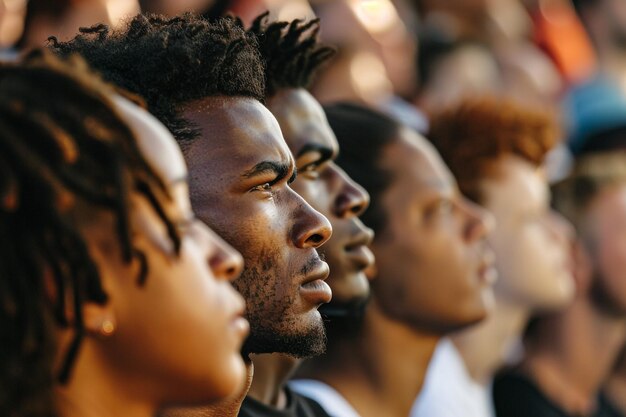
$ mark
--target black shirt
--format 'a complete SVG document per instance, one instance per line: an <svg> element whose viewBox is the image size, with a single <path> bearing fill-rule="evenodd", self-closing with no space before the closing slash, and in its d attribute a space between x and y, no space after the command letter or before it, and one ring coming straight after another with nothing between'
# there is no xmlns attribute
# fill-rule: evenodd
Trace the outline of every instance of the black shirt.
<svg viewBox="0 0 626 417"><path fill-rule="evenodd" d="M497 417L579 417L568 414L543 394L531 379L517 371L510 370L501 373L494 379L493 388L494 403ZM584 417L624 417L610 403L604 395L600 394L597 401L598 407L596 411L590 416Z"/></svg>
<svg viewBox="0 0 626 417"><path fill-rule="evenodd" d="M239 413L239 417L330 417L318 403L313 400L296 393L287 387L285 389L287 397L287 407L281 410L268 406L248 396L244 400Z"/></svg>

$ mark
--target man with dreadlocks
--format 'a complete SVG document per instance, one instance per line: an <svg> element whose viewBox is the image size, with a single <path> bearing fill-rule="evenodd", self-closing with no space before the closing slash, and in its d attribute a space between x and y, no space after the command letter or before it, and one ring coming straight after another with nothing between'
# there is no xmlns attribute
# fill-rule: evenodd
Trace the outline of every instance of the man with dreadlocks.
<svg viewBox="0 0 626 417"><path fill-rule="evenodd" d="M369 197L363 189L352 181L334 162L339 152L337 141L327 121L321 106L307 90L316 72L333 54L333 49L318 43L319 21L267 22L267 12L256 19L249 31L257 37L266 69L266 105L277 119L287 143L295 159L299 175L293 186L294 190L330 220L333 230L332 238L320 250L332 269L328 281L333 293L333 301L319 308L329 319L339 319L359 312L369 294L369 284L363 270L373 263L373 256L367 247L372 238L372 232L361 223L358 217L369 203ZM310 417L327 415L317 403L290 390L286 382L299 363L299 359L280 354L251 356L255 367L255 376L248 394L242 405L240 416L249 417L265 416Z"/></svg>
<svg viewBox="0 0 626 417"><path fill-rule="evenodd" d="M245 262L244 273L233 283L246 299L247 315L251 325L251 335L244 345L243 354L280 352L303 357L322 352L325 347L324 327L317 308L331 299L330 288L324 283L329 267L319 257L315 249L329 238L332 229L326 219L312 208L288 186L295 178L295 165L275 118L261 103L265 94L264 72L255 38L244 31L239 23L229 18L211 23L192 13L170 19L138 15L124 29L110 33L104 25L91 28L67 43L53 42L55 51L65 54L79 52L108 79L144 97L151 111L173 132L181 147L190 171L190 189L192 204L198 216L243 254Z"/></svg>
<svg viewBox="0 0 626 417"><path fill-rule="evenodd" d="M242 270L242 258L203 224L194 220L187 191L184 159L170 133L151 115L90 75L81 60L69 65L49 55L36 53L22 63L0 66L0 244L3 250L0 265L0 323L3 332L0 347L0 416L115 417L152 417L157 409L169 404L206 402L221 399L242 389L246 369L239 352L248 327L242 315L244 302L228 283Z"/></svg>

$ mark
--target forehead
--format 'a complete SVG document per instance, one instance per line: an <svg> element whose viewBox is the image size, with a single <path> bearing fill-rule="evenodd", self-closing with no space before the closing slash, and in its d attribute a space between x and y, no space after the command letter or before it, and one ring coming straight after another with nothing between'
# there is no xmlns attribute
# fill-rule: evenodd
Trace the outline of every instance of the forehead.
<svg viewBox="0 0 626 417"><path fill-rule="evenodd" d="M382 156L381 165L384 169L392 173L395 182L399 183L407 194L418 194L430 191L434 189L448 189L454 186L455 181L450 172L433 146L425 138L407 128L401 130L397 139L391 144L387 146Z"/></svg>
<svg viewBox="0 0 626 417"><path fill-rule="evenodd" d="M549 190L544 171L518 156L512 155L506 155L497 160L493 165L495 175L482 181L482 186L485 196L485 205L491 208L501 205L505 207L510 211L529 209L547 206L549 202Z"/></svg>
<svg viewBox="0 0 626 417"><path fill-rule="evenodd" d="M146 160L159 176L167 183L174 182L187 176L187 169L180 149L172 135L156 118L146 111L128 100L120 96L114 96L113 101L120 117L134 133L138 147Z"/></svg>
<svg viewBox="0 0 626 417"><path fill-rule="evenodd" d="M188 104L183 110L183 115L197 126L201 132L200 137L184 148L190 171L200 170L207 172L218 169L223 176L239 175L244 171L251 168L261 161L269 160L274 161L289 162L291 158L289 150L284 140L278 123L272 114L257 100L239 97L210 97ZM192 171L193 176L198 176Z"/></svg>
<svg viewBox="0 0 626 417"><path fill-rule="evenodd" d="M267 106L278 121L286 142L293 154L297 156L301 149L308 145L312 145L330 150L335 156L338 151L338 143L319 102L305 89L286 89L282 90L269 99Z"/></svg>

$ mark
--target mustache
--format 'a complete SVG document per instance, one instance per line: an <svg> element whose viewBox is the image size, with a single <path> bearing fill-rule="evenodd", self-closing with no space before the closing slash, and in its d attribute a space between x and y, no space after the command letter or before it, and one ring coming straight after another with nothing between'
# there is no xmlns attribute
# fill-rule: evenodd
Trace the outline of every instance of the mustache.
<svg viewBox="0 0 626 417"><path fill-rule="evenodd" d="M316 251L316 255L310 258L304 265L300 270L300 274L305 276L318 267L319 267L320 263L324 262L326 257L322 254L321 254Z"/></svg>

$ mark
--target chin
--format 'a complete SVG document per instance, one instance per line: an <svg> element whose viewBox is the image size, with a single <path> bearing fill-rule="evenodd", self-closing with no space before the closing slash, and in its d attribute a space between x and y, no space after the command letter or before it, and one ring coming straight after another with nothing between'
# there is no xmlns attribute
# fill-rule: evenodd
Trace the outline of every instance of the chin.
<svg viewBox="0 0 626 417"><path fill-rule="evenodd" d="M228 369L223 369L219 376L219 378L213 388L212 394L215 394L211 401L217 401L241 393L244 388L246 377L246 370L243 362L239 357L239 363L235 364Z"/></svg>

